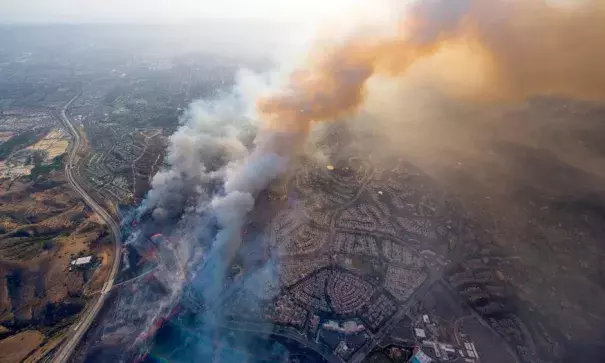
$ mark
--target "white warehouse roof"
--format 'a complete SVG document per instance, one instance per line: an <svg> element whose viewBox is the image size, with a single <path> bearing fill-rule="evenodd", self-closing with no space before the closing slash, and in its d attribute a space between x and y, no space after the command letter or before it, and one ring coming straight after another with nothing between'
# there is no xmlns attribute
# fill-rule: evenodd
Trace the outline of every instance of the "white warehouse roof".
<svg viewBox="0 0 605 363"><path fill-rule="evenodd" d="M81 257L73 261L72 260L72 265L82 265L87 264L91 262L93 256L91 255L92 256Z"/></svg>

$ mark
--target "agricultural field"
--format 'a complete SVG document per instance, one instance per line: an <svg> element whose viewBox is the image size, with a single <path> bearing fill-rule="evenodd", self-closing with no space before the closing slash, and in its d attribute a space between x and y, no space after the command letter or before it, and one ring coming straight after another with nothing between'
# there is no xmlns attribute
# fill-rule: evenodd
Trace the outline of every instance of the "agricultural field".
<svg viewBox="0 0 605 363"><path fill-rule="evenodd" d="M39 151L43 152L45 156L44 160L46 161L51 160L65 153L69 144L69 140L66 132L62 129L54 129L50 132L42 139L27 148L29 150Z"/></svg>

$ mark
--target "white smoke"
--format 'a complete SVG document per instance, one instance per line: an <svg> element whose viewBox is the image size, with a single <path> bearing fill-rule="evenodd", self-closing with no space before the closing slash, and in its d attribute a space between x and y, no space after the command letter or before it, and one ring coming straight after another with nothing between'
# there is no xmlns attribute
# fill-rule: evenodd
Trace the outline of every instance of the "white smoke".
<svg viewBox="0 0 605 363"><path fill-rule="evenodd" d="M137 211L138 227L146 233L133 233L126 244L140 251L157 249L155 279L159 280L167 291L161 296L154 296L145 308L146 320L140 325L151 326L177 304L189 290L201 305L216 303L222 291L230 261L240 248L242 240L241 232L260 192L287 167L289 155L283 149L277 150L281 142L291 136L263 130L254 114L255 102L259 95L268 91L276 75L258 75L243 71L232 91L212 101L204 100L193 102L179 119L180 127L169 139L164 168L153 177L147 197ZM220 322L223 316L215 311L206 317L208 327ZM138 342L147 339L147 331L139 333ZM163 236L149 239L149 235L159 233Z"/></svg>

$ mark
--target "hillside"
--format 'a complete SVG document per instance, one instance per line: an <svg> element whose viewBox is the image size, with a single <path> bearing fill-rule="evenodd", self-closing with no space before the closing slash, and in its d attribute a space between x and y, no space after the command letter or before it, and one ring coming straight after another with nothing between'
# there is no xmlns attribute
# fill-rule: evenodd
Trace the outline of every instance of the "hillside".
<svg viewBox="0 0 605 363"><path fill-rule="evenodd" d="M70 188L61 171L52 171L35 178L20 178L16 180L0 180L0 340L0 362L20 361L34 354L35 350L48 344L53 345L84 307L89 296L99 290L107 274L112 253L111 240L106 228L100 221ZM81 269L69 268L74 257L96 255L101 263ZM18 336L32 336L31 343L24 346Z"/></svg>

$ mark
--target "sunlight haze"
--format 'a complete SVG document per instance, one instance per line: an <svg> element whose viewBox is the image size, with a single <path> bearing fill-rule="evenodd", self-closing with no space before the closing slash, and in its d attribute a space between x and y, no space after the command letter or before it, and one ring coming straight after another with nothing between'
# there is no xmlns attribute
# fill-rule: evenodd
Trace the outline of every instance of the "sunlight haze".
<svg viewBox="0 0 605 363"><path fill-rule="evenodd" d="M40 0L0 0L0 22L7 23L59 23L64 22L75 23L98 22L173 22L188 21L205 18L244 19L259 21L302 23L316 22L325 19L341 18L361 9L366 13L371 7L370 2L363 0L348 1L344 0L323 1L319 0L291 0L287 1L271 0L258 0L254 1L240 0L207 1L185 0L160 0L156 1L134 0L125 1L115 0L58 0L54 1Z"/></svg>

